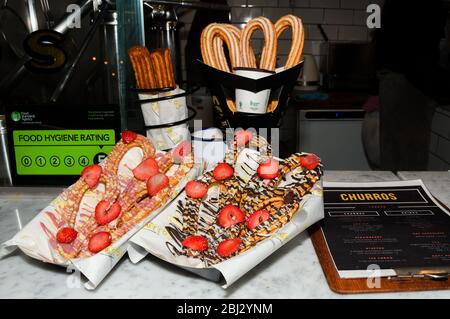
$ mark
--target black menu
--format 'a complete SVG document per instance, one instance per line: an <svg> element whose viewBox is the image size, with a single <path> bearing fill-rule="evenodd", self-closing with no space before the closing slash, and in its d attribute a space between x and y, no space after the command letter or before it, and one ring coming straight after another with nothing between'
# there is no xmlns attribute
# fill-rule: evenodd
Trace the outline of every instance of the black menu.
<svg viewBox="0 0 450 319"><path fill-rule="evenodd" d="M325 217L321 225L323 233L335 265L341 278L356 278L367 277L371 272L366 270L380 269L380 276L386 276L395 275L395 269L411 267L425 268L436 267L450 267L450 213L434 199L421 181L403 181L405 182L361 183L326 183L324 190L324 197Z"/></svg>

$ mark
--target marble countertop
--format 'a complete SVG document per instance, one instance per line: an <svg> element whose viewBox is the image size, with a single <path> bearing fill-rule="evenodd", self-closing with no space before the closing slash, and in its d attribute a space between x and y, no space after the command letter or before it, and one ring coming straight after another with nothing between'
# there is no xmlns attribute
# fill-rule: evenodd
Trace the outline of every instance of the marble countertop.
<svg viewBox="0 0 450 319"><path fill-rule="evenodd" d="M342 295L332 292L328 286L309 236L306 232L293 239L272 255L261 263L228 289L221 288L218 284L205 280L151 256L147 257L137 265L133 265L125 256L97 289L93 291L86 290L82 285L83 279L75 273L67 273L65 268L42 263L26 256L18 251L0 261L0 298L162 298L342 298L450 298L450 291L436 291L424 292ZM41 189L35 190L14 188L12 189L0 189L0 242L7 240L24 225L59 193L61 189ZM391 172L326 171L325 181L391 181L400 179ZM446 172L432 173L428 172L414 173L400 172L399 176L403 179L422 178L433 193L446 204L450 205L449 186L450 177L441 184L440 175Z"/></svg>

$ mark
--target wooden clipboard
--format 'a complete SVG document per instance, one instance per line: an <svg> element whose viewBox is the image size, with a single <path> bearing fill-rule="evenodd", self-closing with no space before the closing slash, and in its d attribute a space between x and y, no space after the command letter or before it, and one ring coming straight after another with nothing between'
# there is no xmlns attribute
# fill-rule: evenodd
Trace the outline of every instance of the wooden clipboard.
<svg viewBox="0 0 450 319"><path fill-rule="evenodd" d="M317 223L310 227L309 232L314 248L318 257L330 289L337 293L343 294L366 293L397 292L419 291L436 290L446 290L450 289L450 279L443 281L437 281L426 278L390 278L385 277L379 278L379 284L374 284L372 277L370 288L366 278L353 279L341 279L336 269L319 223ZM448 208L435 198L438 202L448 210Z"/></svg>

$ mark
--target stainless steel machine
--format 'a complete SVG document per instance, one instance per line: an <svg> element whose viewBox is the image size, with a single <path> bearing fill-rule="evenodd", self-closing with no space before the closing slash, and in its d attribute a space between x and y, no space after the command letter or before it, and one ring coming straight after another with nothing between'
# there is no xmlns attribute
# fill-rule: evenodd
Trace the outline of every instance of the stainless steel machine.
<svg viewBox="0 0 450 319"><path fill-rule="evenodd" d="M206 2L173 1L161 0L163 1L151 0L143 0L144 10L145 36L145 44L150 48L169 48L171 52L175 68L176 76L179 83L182 79L181 70L181 64L180 41L178 32L179 28L179 10L229 10L229 6Z"/></svg>

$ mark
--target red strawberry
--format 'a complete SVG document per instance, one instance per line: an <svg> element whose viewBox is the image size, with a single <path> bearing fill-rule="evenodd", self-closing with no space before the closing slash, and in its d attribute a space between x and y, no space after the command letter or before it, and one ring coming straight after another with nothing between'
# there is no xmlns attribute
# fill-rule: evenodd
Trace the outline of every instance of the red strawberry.
<svg viewBox="0 0 450 319"><path fill-rule="evenodd" d="M245 216L243 212L237 207L233 205L227 205L221 209L217 217L218 224L224 228L228 228L245 220Z"/></svg>
<svg viewBox="0 0 450 319"><path fill-rule="evenodd" d="M102 168L100 165L96 164L92 164L84 168L82 172L81 171L81 176L86 183L87 183L90 188L92 188L96 187L99 181L100 177L102 173Z"/></svg>
<svg viewBox="0 0 450 319"><path fill-rule="evenodd" d="M202 236L188 236L183 240L182 245L187 248L197 251L203 251L208 249L208 243L206 239Z"/></svg>
<svg viewBox="0 0 450 319"><path fill-rule="evenodd" d="M166 175L162 174L156 174L148 179L147 182L147 189L148 193L150 196L154 196L158 193L163 189L169 185L169 179Z"/></svg>
<svg viewBox="0 0 450 319"><path fill-rule="evenodd" d="M67 244L71 243L72 242L76 239L78 232L74 229L70 227L63 227L65 228L61 228L57 233L56 238L58 242L58 243Z"/></svg>
<svg viewBox="0 0 450 319"><path fill-rule="evenodd" d="M229 164L225 163L219 163L215 168L213 171L213 175L216 180L219 181L225 180L229 178L234 175L234 170Z"/></svg>
<svg viewBox="0 0 450 319"><path fill-rule="evenodd" d="M116 219L119 216L121 212L121 205L117 202L113 203L110 208L110 203L106 200L101 200L97 205L95 209L95 218L98 225L105 225Z"/></svg>
<svg viewBox="0 0 450 319"><path fill-rule="evenodd" d="M248 218L246 222L247 227L249 230L253 230L254 229L269 219L270 215L267 210L258 210L250 215Z"/></svg>
<svg viewBox="0 0 450 319"><path fill-rule="evenodd" d="M172 151L172 155L174 163L178 164L182 162L184 157L189 155L192 151L192 147L190 141L187 141L187 140L178 144Z"/></svg>
<svg viewBox="0 0 450 319"><path fill-rule="evenodd" d="M137 134L136 133L129 130L127 130L122 132L122 139L123 143L128 144L135 140L137 138Z"/></svg>
<svg viewBox="0 0 450 319"><path fill-rule="evenodd" d="M278 163L279 162L272 158L264 162L260 164L260 165L257 170L258 175L262 178L265 179L272 179L278 176L279 171L279 167Z"/></svg>
<svg viewBox="0 0 450 319"><path fill-rule="evenodd" d="M239 146L244 146L253 138L253 134L251 131L247 130L239 130L235 132L235 140Z"/></svg>
<svg viewBox="0 0 450 319"><path fill-rule="evenodd" d="M228 257L235 253L238 249L240 245L241 241L239 238L232 238L223 241L218 245L216 249L216 253L221 257Z"/></svg>
<svg viewBox="0 0 450 319"><path fill-rule="evenodd" d="M142 181L146 181L147 180L151 177L159 173L159 168L158 164L154 158L150 157L140 163L137 167L133 169L133 173L136 178Z"/></svg>
<svg viewBox="0 0 450 319"><path fill-rule="evenodd" d="M186 184L185 188L187 196L198 199L198 198L202 198L206 195L208 191L208 187L203 183L196 181L190 181Z"/></svg>
<svg viewBox="0 0 450 319"><path fill-rule="evenodd" d="M93 253L97 253L101 251L110 245L112 241L112 238L109 232L103 231L102 232L94 233L89 240L88 247L89 251Z"/></svg>
<svg viewBox="0 0 450 319"><path fill-rule="evenodd" d="M313 170L314 169L318 166L321 161L319 157L312 153L305 156L301 157L300 162L300 164L304 167L309 170Z"/></svg>

